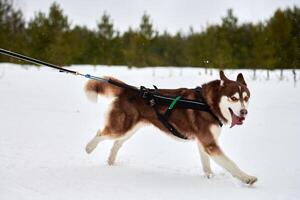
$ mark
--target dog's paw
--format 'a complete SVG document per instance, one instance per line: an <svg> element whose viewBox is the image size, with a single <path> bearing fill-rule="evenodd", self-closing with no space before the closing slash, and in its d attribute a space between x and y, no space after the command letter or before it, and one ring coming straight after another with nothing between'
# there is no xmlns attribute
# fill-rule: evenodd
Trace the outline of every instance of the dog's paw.
<svg viewBox="0 0 300 200"><path fill-rule="evenodd" d="M258 179L256 177L248 175L245 175L238 178L244 183L250 185L255 184L253 183L257 182Z"/></svg>
<svg viewBox="0 0 300 200"><path fill-rule="evenodd" d="M107 161L107 163L109 166L113 166L115 164L115 160L111 158L110 157Z"/></svg>
<svg viewBox="0 0 300 200"><path fill-rule="evenodd" d="M97 136L95 137L87 144L85 149L88 154L90 154L97 146L100 141L101 138Z"/></svg>
<svg viewBox="0 0 300 200"><path fill-rule="evenodd" d="M209 179L213 177L214 175L214 174L210 168L208 169L203 169L204 175L205 178Z"/></svg>
<svg viewBox="0 0 300 200"><path fill-rule="evenodd" d="M86 146L85 150L86 152L86 153L90 154L96 147L97 146L92 143L94 142L89 142Z"/></svg>
<svg viewBox="0 0 300 200"><path fill-rule="evenodd" d="M204 176L208 179L210 179L214 177L214 176L213 172L209 172L208 174L206 171Z"/></svg>

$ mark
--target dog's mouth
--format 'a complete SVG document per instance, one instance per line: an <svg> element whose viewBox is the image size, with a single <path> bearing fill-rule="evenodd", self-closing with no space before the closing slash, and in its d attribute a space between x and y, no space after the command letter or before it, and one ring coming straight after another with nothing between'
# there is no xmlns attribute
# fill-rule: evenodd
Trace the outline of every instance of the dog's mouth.
<svg viewBox="0 0 300 200"><path fill-rule="evenodd" d="M234 127L236 125L242 125L244 120L245 120L245 117L241 116L237 116L232 110L230 107L229 110L231 114L232 120L230 128Z"/></svg>

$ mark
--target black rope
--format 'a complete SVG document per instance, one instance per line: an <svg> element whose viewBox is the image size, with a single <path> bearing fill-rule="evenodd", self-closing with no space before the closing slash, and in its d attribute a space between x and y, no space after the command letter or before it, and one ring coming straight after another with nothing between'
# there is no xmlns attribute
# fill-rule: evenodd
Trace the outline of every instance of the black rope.
<svg viewBox="0 0 300 200"><path fill-rule="evenodd" d="M74 74L76 75L79 74L78 72L71 70L63 68L53 64L49 63L33 58L20 54L10 51L0 48L0 53L1 53L8 56L16 58L20 60L26 61L34 64L41 65L42 65L59 70L60 72L64 72Z"/></svg>
<svg viewBox="0 0 300 200"><path fill-rule="evenodd" d="M114 81L106 79L99 77L93 76L89 74L83 74L76 71L71 70L60 67L60 66L45 62L34 58L30 57L17 53L4 49L0 48L0 53L17 59L31 63L38 65L42 65L55 69L59 70L59 72L63 72L68 73L75 75L79 75L89 79L91 79L104 82L110 82L114 84L115 85L117 85L117 83L113 83Z"/></svg>

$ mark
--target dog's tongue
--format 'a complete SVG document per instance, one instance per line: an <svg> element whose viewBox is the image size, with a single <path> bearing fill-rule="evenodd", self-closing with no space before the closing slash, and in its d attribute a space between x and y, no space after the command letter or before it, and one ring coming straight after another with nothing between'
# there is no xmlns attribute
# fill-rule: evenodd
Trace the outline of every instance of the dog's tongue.
<svg viewBox="0 0 300 200"><path fill-rule="evenodd" d="M230 110L232 118L232 120L230 128L234 127L236 125L242 125L244 120L246 119L244 117L240 117L234 114L232 110Z"/></svg>

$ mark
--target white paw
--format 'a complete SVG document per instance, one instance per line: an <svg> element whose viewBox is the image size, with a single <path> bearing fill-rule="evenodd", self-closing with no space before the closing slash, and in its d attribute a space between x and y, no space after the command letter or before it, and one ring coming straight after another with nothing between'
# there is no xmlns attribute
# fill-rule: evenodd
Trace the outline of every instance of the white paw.
<svg viewBox="0 0 300 200"><path fill-rule="evenodd" d="M205 172L205 177L208 179L210 179L214 177L214 174L211 172Z"/></svg>
<svg viewBox="0 0 300 200"><path fill-rule="evenodd" d="M109 166L113 166L115 162L115 160L111 158L110 157L107 161L107 162Z"/></svg>
<svg viewBox="0 0 300 200"><path fill-rule="evenodd" d="M244 175L238 178L243 182L243 183L251 185L255 183L258 179L256 177L248 175Z"/></svg>
<svg viewBox="0 0 300 200"><path fill-rule="evenodd" d="M97 145L92 141L87 144L85 149L88 154L89 154L95 149Z"/></svg>
<svg viewBox="0 0 300 200"><path fill-rule="evenodd" d="M214 175L211 169L203 169L204 172L204 176L209 179L213 177Z"/></svg>

